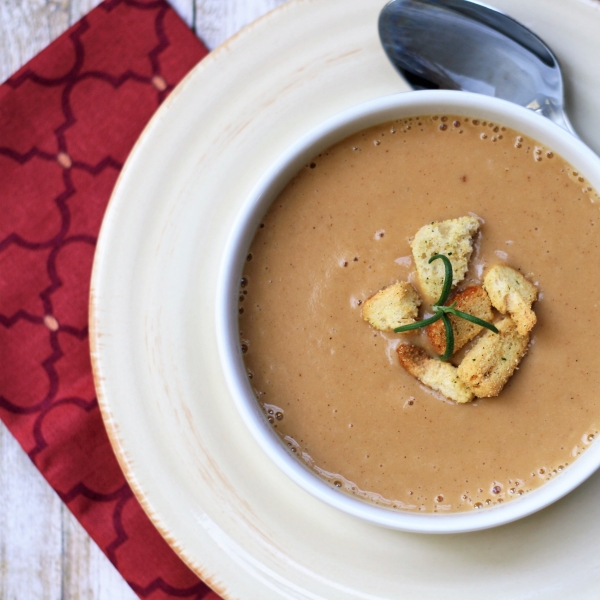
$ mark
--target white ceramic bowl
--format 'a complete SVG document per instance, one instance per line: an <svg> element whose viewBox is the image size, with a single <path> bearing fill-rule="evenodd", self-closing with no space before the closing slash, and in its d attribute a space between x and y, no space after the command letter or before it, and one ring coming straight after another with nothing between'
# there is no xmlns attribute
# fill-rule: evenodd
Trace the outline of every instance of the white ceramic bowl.
<svg viewBox="0 0 600 600"><path fill-rule="evenodd" d="M424 91L404 93L377 99L354 107L336 116L309 132L283 154L257 184L242 207L229 238L221 267L217 303L217 328L222 365L230 390L241 416L257 442L279 468L305 490L336 508L375 524L401 530L425 533L455 533L489 528L516 520L548 506L572 490L590 476L600 465L600 444L596 441L560 475L524 496L501 505L462 513L438 514L418 514L386 508L359 499L328 484L290 452L268 422L248 382L240 348L238 322L238 307L239 283L248 249L260 222L272 202L288 182L311 157L354 133L377 124L400 118L430 114L449 114L486 119L512 128L531 137L557 152L577 169L596 189L600 191L600 159L579 140L547 119L519 106L487 96L451 91Z"/></svg>

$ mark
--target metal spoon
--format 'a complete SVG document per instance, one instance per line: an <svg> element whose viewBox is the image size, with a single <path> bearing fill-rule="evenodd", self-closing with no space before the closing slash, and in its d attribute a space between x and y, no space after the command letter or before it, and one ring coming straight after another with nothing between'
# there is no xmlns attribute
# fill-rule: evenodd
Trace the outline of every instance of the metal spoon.
<svg viewBox="0 0 600 600"><path fill-rule="evenodd" d="M466 0L392 0L382 9L379 20L379 34L384 50L395 67L414 89L450 89L470 91L504 99L528 108L548 118L575 135L574 131L564 111L563 81L559 64L553 53L539 37L515 20L492 8Z"/></svg>

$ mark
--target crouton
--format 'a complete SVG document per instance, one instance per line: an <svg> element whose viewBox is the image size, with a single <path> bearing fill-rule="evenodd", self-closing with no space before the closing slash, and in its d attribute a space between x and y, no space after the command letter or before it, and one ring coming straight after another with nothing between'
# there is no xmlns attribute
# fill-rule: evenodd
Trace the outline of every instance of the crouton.
<svg viewBox="0 0 600 600"><path fill-rule="evenodd" d="M473 248L473 239L479 228L480 223L476 217L468 216L429 224L423 227L417 232L411 245L420 285L425 296L432 302L437 301L442 291L445 271L443 261L437 260L430 264L428 262L431 257L436 254L445 254L449 259L453 268L453 286L463 280L468 268L468 264Z"/></svg>
<svg viewBox="0 0 600 600"><path fill-rule="evenodd" d="M450 363L431 358L422 348L408 344L401 344L396 348L401 366L425 385L442 394L447 398L458 403L465 403L471 401L474 395L470 388L462 382L458 376L457 369Z"/></svg>
<svg viewBox="0 0 600 600"><path fill-rule="evenodd" d="M503 314L508 313L516 324L518 332L523 335L529 332L536 323L537 319L535 314L531 308L532 303L537 299L537 288L517 271L505 265L495 265L485 273L483 285L489 296L493 306Z"/></svg>
<svg viewBox="0 0 600 600"><path fill-rule="evenodd" d="M497 396L517 368L521 360L527 351L529 340L529 334L522 335L518 331L516 325L510 317L506 317L496 325L499 335L487 330L477 341L458 367L458 376L473 392L478 397L490 397Z"/></svg>
<svg viewBox="0 0 600 600"><path fill-rule="evenodd" d="M401 326L413 323L418 315L418 308L421 303L421 299L411 284L406 282L398 282L378 292L363 303L362 312L362 317L374 328L381 331L389 331Z"/></svg>
<svg viewBox="0 0 600 600"><path fill-rule="evenodd" d="M456 302L456 309L474 316L491 323L493 317L490 299L484 289L478 286L471 286L456 294L446 302L446 306ZM448 314L454 333L454 351L456 352L480 333L483 327L467 320ZM446 343L446 331L442 319L425 328L428 338L434 349L440 354L445 353Z"/></svg>

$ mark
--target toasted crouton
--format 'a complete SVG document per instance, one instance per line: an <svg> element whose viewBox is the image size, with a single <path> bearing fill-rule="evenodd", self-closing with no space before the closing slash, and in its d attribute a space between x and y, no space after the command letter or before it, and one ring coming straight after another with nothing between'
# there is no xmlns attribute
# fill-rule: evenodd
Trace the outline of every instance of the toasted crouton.
<svg viewBox="0 0 600 600"><path fill-rule="evenodd" d="M516 324L518 332L523 335L529 332L536 323L537 319L535 314L531 308L532 303L537 299L537 288L516 270L504 265L495 265L485 273L483 285L489 296L493 306L499 311L504 314L508 313Z"/></svg>
<svg viewBox="0 0 600 600"><path fill-rule="evenodd" d="M458 378L457 369L450 363L431 358L422 348L408 344L401 344L396 348L401 366L425 385L442 394L449 399L459 403L465 403L473 400L473 392Z"/></svg>
<svg viewBox="0 0 600 600"><path fill-rule="evenodd" d="M529 334L522 335L518 331L516 325L510 316L495 324L500 334L487 331L480 337L458 367L458 376L473 392L478 397L490 397L497 396L517 368L521 360L527 351L529 340Z"/></svg>
<svg viewBox="0 0 600 600"><path fill-rule="evenodd" d="M418 308L421 303L421 299L411 284L406 282L398 282L378 292L363 303L362 312L363 319L367 321L374 328L381 331L388 331L401 326L413 323L418 315Z"/></svg>
<svg viewBox="0 0 600 600"><path fill-rule="evenodd" d="M456 294L446 302L448 306L456 301L456 309L484 320L490 322L493 316L490 299L484 289L478 286L472 286ZM454 351L457 351L479 334L484 327L458 317L449 315L454 333ZM430 342L435 350L442 355L446 351L446 331L443 321L439 320L426 328L426 332Z"/></svg>
<svg viewBox="0 0 600 600"><path fill-rule="evenodd" d="M445 254L449 259L453 268L453 286L463 280L468 268L468 264L473 248L473 238L479 228L479 222L477 218L470 216L432 223L423 227L417 232L411 245L420 284L424 293L429 301L436 301L440 296L443 286L445 270L442 260L437 260L430 264L428 262L431 257L436 254Z"/></svg>

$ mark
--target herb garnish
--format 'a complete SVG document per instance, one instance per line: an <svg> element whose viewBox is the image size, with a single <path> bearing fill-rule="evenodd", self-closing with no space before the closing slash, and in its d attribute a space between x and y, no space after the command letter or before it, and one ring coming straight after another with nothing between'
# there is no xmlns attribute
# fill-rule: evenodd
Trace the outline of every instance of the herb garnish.
<svg viewBox="0 0 600 600"><path fill-rule="evenodd" d="M445 327L446 335L446 346L445 353L439 357L442 360L448 360L454 352L454 334L448 314L456 316L488 329L497 334L499 333L498 329L492 324L467 313L455 309L456 301L449 306L443 306L447 299L451 291L453 276L452 266L450 261L447 256L440 254L435 254L427 261L430 263L437 259L441 259L444 263L445 273L443 288L439 299L432 307L435 314L430 318L407 325L395 328L394 332L399 333L426 327L442 319Z"/></svg>

